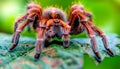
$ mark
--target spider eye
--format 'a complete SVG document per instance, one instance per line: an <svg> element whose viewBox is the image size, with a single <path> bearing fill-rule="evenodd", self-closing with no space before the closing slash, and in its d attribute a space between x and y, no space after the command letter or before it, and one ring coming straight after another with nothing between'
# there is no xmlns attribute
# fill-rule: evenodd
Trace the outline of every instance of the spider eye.
<svg viewBox="0 0 120 69"><path fill-rule="evenodd" d="M56 20L55 18L54 23L59 23L60 22L57 18Z"/></svg>
<svg viewBox="0 0 120 69"><path fill-rule="evenodd" d="M28 11L31 7L27 7Z"/></svg>
<svg viewBox="0 0 120 69"><path fill-rule="evenodd" d="M79 8L80 10L84 10L84 9L81 5Z"/></svg>
<svg viewBox="0 0 120 69"><path fill-rule="evenodd" d="M52 14L50 13L48 13L49 18L52 19Z"/></svg>
<svg viewBox="0 0 120 69"><path fill-rule="evenodd" d="M57 13L56 12L56 17L59 19L61 19L60 15Z"/></svg>
<svg viewBox="0 0 120 69"><path fill-rule="evenodd" d="M84 10L82 7L79 9Z"/></svg>

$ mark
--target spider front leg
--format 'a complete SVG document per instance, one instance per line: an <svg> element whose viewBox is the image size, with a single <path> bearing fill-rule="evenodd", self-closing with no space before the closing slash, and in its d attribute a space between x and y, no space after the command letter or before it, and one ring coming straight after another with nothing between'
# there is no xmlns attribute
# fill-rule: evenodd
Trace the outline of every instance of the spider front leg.
<svg viewBox="0 0 120 69"><path fill-rule="evenodd" d="M45 40L45 45L47 48L50 44L51 39L55 34L54 29L55 28L51 26L48 31L48 28L45 33L45 37L46 35Z"/></svg>
<svg viewBox="0 0 120 69"><path fill-rule="evenodd" d="M68 48L69 44L69 35L67 34L63 34L63 44L64 48Z"/></svg>
<svg viewBox="0 0 120 69"><path fill-rule="evenodd" d="M85 16L87 16L88 17L91 22L92 20L92 13L90 12L86 12L85 10Z"/></svg>
<svg viewBox="0 0 120 69"><path fill-rule="evenodd" d="M114 54L110 48L109 49L109 44L105 35L100 29L95 26L92 26L92 28L96 33L102 37L102 40L104 44L104 46L107 51L106 51L110 56L114 56Z"/></svg>
<svg viewBox="0 0 120 69"><path fill-rule="evenodd" d="M69 36L70 28L72 28L68 25L67 24L64 28L63 26L63 37L62 35L63 40L63 44L64 48L68 48L69 44L69 39L70 41Z"/></svg>
<svg viewBox="0 0 120 69"><path fill-rule="evenodd" d="M17 45L19 41L20 34L23 30L25 27L29 22L28 21L24 23L19 26L15 32L13 36L12 42L12 46L10 47L9 51L12 51Z"/></svg>
<svg viewBox="0 0 120 69"><path fill-rule="evenodd" d="M25 20L27 18L27 14L26 14L22 16L15 21L14 28L14 32L15 32L18 26L18 24Z"/></svg>
<svg viewBox="0 0 120 69"><path fill-rule="evenodd" d="M90 28L89 23L88 25L86 21L81 21L81 22L85 28L91 40L92 48L94 53L96 57L94 57L98 60L97 61L101 62L101 57L98 50L95 38L95 34L91 27Z"/></svg>
<svg viewBox="0 0 120 69"><path fill-rule="evenodd" d="M29 24L27 25L28 31L29 33L31 30L31 24Z"/></svg>
<svg viewBox="0 0 120 69"><path fill-rule="evenodd" d="M35 29L37 33L37 37L36 48L36 52L34 57L36 61L37 60L40 58L40 55L42 51L44 45L44 41L45 37L44 39L45 33L45 27L39 27Z"/></svg>

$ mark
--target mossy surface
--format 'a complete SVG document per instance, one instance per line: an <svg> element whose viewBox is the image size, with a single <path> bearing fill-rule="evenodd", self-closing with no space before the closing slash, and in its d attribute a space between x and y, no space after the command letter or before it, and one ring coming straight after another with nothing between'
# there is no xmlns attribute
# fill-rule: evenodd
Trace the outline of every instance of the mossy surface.
<svg viewBox="0 0 120 69"><path fill-rule="evenodd" d="M0 46L0 64L1 68L10 69L20 68L21 69L81 69L83 66L84 61L83 56L84 54L88 54L92 59L90 59L96 62L95 58L94 60L94 55L90 46L90 39L88 38L77 38L71 39L70 45L69 48L65 49L64 50L63 46L56 43L51 44L50 46L46 48L46 47L44 48L42 53L41 56L40 61L39 59L36 63L34 60L33 55L34 57L35 47L35 43L36 39L34 38L27 37L23 37L21 36L19 44L15 49L13 52L8 52L9 46L10 48L12 36L11 35L1 34L0 35L0 41L1 39ZM116 34L110 34L112 35L107 35L108 40L110 45L110 47L116 55L120 55L120 51L118 47L116 46L120 44L120 40ZM99 37L96 37L97 43L99 50L100 54L101 54L103 60L106 57L110 57L103 51L105 50L101 40Z"/></svg>

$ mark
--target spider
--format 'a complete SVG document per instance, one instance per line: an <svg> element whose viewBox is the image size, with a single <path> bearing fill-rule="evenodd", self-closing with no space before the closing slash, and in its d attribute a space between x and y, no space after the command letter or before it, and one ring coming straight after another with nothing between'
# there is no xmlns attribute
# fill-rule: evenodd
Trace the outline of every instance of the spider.
<svg viewBox="0 0 120 69"><path fill-rule="evenodd" d="M107 53L111 56L114 56L114 54L110 48L108 46L108 42L106 37L104 33L98 28L93 24L92 18L92 14L90 12L86 12L83 5L75 4L71 7L70 14L68 20L67 19L65 13L60 9L54 7L50 7L46 9L42 12L42 11L41 7L37 4L28 4L27 9L27 13L17 20L15 23L14 33L12 41L12 45L9 50L10 51L12 51L17 45L19 41L20 34L26 26L30 26L31 23L32 25L34 30L36 31L37 35L36 48L36 52L34 57L37 61L38 60L42 51L42 49L45 45L49 44L52 38L56 36L56 37L61 38L62 38L63 42L64 49L69 47L69 43L70 39L69 40L69 35L75 34L79 34L85 31L86 31L91 40L92 48L95 55L98 61L101 61L101 57L98 51L97 44L96 45L95 35L97 34L102 37L102 40ZM18 24L22 22L23 21L25 22L18 26Z"/></svg>

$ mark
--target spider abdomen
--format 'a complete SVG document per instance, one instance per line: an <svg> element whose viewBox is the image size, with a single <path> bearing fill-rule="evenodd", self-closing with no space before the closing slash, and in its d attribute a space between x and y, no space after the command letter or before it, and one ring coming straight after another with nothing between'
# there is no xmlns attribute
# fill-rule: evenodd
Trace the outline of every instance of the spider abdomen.
<svg viewBox="0 0 120 69"><path fill-rule="evenodd" d="M45 9L43 13L43 18L50 19L60 19L64 21L66 21L66 16L64 12L60 9L52 7Z"/></svg>

